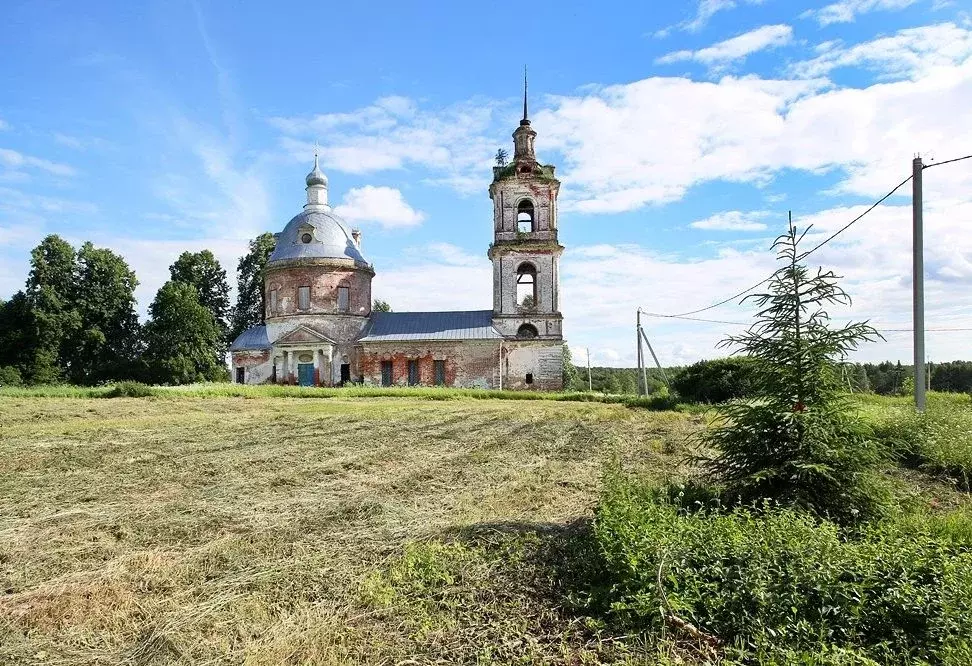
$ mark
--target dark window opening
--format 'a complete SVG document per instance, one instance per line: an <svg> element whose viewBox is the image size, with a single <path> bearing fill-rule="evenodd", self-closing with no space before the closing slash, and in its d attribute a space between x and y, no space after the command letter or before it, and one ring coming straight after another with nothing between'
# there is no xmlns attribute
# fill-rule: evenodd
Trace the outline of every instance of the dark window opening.
<svg viewBox="0 0 972 666"><path fill-rule="evenodd" d="M238 367L236 370L236 383L241 384L245 383L245 369L242 367Z"/></svg>
<svg viewBox="0 0 972 666"><path fill-rule="evenodd" d="M342 386L346 383L350 381L350 364L346 363L342 363L340 367L340 382Z"/></svg>
<svg viewBox="0 0 972 666"><path fill-rule="evenodd" d="M277 312L277 290L273 288L270 292L270 299L269 310L271 315Z"/></svg>
<svg viewBox="0 0 972 666"><path fill-rule="evenodd" d="M525 378L525 382L528 386L533 384L533 374L531 373L527 373Z"/></svg>
<svg viewBox="0 0 972 666"><path fill-rule="evenodd" d="M310 286L300 286L298 289L298 309L302 310L306 310L310 309Z"/></svg>
<svg viewBox="0 0 972 666"><path fill-rule="evenodd" d="M517 231L521 233L528 233L536 231L535 218L535 212L533 203L529 200L523 200L518 204L517 211Z"/></svg>
<svg viewBox="0 0 972 666"><path fill-rule="evenodd" d="M445 360L434 360L433 364L434 366L434 381L436 386L445 386L446 382L445 373Z"/></svg>
<svg viewBox="0 0 972 666"><path fill-rule="evenodd" d="M381 381L382 385L387 387L392 386L393 376L393 366L392 361L381 361Z"/></svg>
<svg viewBox="0 0 972 666"><path fill-rule="evenodd" d="M302 242L306 244L310 243L312 240L312 235L309 233L303 233L301 237Z"/></svg>
<svg viewBox="0 0 972 666"><path fill-rule="evenodd" d="M518 328L517 335L518 338L526 339L530 339L537 338L539 334L537 328L530 324L523 324Z"/></svg>
<svg viewBox="0 0 972 666"><path fill-rule="evenodd" d="M275 359L272 364L271 371L271 383L277 383L277 365Z"/></svg>
<svg viewBox="0 0 972 666"><path fill-rule="evenodd" d="M419 369L418 360L408 360L408 384L413 386L419 384Z"/></svg>
<svg viewBox="0 0 972 666"><path fill-rule="evenodd" d="M337 297L338 312L349 312L350 308L349 295L349 287L338 287Z"/></svg>
<svg viewBox="0 0 972 666"><path fill-rule="evenodd" d="M529 263L524 263L517 268L516 277L516 302L519 307L525 309L534 309L537 305L537 272L535 267Z"/></svg>

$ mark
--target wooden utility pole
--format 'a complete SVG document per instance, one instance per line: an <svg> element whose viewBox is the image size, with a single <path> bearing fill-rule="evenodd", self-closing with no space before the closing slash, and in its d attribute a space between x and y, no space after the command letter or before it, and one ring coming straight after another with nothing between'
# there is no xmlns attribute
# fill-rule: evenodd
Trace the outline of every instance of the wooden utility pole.
<svg viewBox="0 0 972 666"><path fill-rule="evenodd" d="M926 406L925 352L923 262L922 172L924 167L920 157L914 157L913 162L913 173L912 178L913 192L913 312L915 408L919 411L924 411Z"/></svg>

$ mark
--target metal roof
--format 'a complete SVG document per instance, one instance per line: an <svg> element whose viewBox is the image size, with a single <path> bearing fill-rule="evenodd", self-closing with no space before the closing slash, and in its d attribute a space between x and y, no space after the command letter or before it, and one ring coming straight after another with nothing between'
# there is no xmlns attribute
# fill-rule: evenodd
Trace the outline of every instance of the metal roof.
<svg viewBox="0 0 972 666"><path fill-rule="evenodd" d="M267 333L267 329L265 325L256 325L248 329L239 335L233 342L230 347L230 351L257 350L266 350L271 348Z"/></svg>
<svg viewBox="0 0 972 666"><path fill-rule="evenodd" d="M277 235L276 246L268 261L271 265L275 262L306 258L352 259L358 265L365 267L369 265L354 241L343 220L333 212L329 206L320 205L312 207L302 212L290 220L282 232ZM312 228L312 240L308 243L301 242L302 229Z"/></svg>
<svg viewBox="0 0 972 666"><path fill-rule="evenodd" d="M423 312L373 312L364 330L360 342L446 340L502 339L492 324L493 311L489 310L477 311Z"/></svg>

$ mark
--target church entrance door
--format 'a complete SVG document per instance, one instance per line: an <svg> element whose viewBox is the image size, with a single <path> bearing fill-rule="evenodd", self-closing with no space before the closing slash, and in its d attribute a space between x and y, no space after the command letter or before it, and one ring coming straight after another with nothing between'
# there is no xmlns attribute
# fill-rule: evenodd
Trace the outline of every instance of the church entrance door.
<svg viewBox="0 0 972 666"><path fill-rule="evenodd" d="M298 383L302 386L314 386L314 367L313 363L298 363Z"/></svg>

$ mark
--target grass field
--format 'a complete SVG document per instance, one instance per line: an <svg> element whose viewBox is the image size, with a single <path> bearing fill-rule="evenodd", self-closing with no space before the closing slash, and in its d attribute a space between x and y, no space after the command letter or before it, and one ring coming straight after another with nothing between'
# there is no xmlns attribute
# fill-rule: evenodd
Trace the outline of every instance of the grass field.
<svg viewBox="0 0 972 666"><path fill-rule="evenodd" d="M135 398L95 399L78 391L0 392L0 664L198 664L657 663L659 653L586 611L597 592L589 525L606 469L620 468L659 483L685 476L692 435L704 426L704 415L593 402L470 399L477 396L397 392L395 398L330 394L320 401L256 391L237 396L210 386ZM913 510L908 520L943 520L943 528L958 532L970 526L968 495L935 479L934 451L926 451L926 462L888 472ZM966 396L934 397L963 432L971 421ZM907 410L906 402L868 397L861 402L871 421Z"/></svg>
<svg viewBox="0 0 972 666"><path fill-rule="evenodd" d="M172 397L111 400L25 397L0 395L0 663L79 664L248 663L410 663L546 659L573 663L619 651L592 627L569 616L561 581L548 565L561 556L562 537L592 513L605 463L612 459L660 478L678 474L687 438L702 423L699 416L593 403L359 398L322 400ZM451 588L431 609L418 597L430 579Z"/></svg>

